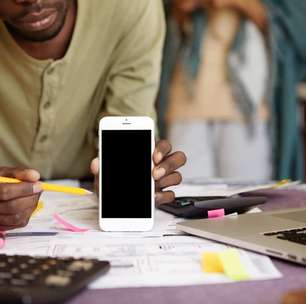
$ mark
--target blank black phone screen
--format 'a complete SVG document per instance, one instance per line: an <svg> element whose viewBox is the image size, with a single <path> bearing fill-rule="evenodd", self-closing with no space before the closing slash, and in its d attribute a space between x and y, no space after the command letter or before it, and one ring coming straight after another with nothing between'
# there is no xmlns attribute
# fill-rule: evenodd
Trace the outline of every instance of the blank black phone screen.
<svg viewBox="0 0 306 304"><path fill-rule="evenodd" d="M151 149L151 130L101 130L101 176L100 187L102 202L102 218L149 218L152 216L151 212L151 198L152 194L151 185L152 178L151 167L152 160Z"/></svg>

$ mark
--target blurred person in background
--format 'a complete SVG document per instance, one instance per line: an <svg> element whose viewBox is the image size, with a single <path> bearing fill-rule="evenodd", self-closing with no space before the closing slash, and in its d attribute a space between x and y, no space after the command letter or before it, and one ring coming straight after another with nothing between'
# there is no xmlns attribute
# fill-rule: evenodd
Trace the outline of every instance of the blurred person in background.
<svg viewBox="0 0 306 304"><path fill-rule="evenodd" d="M303 37L303 29L305 25L306 3L298 0L171 0L166 3L168 29L164 53L163 70L158 105L160 126L162 134L166 134L175 147L186 152L189 162L182 170L185 180L192 179L217 177L244 180L266 180L272 178L282 178L303 179L303 153L300 135L297 96L296 88L306 69L306 41Z"/></svg>

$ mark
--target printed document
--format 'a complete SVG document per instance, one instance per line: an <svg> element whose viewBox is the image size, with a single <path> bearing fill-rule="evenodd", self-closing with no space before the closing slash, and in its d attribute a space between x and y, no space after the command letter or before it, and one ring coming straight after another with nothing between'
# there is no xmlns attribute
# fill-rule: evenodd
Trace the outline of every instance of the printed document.
<svg viewBox="0 0 306 304"><path fill-rule="evenodd" d="M154 286L170 286L221 283L232 282L229 278L222 274L208 274L203 272L201 268L201 255L206 251L217 251L224 250L227 246L200 238L189 236L175 229L175 225L180 220L171 215L159 210L155 211L155 223L153 231L140 233L112 233L100 231L98 225L98 203L95 195L77 196L55 193L43 193L41 199L44 207L33 216L28 226L24 228L15 230L14 232L58 232L52 236L27 236L7 237L5 246L0 253L12 254L24 254L44 256L63 256L88 257L111 261L112 268L109 273L94 283L90 288L108 288ZM238 251L250 275L250 280L257 280L276 279L282 277L269 257L242 250ZM66 231L55 222L53 218L54 213L58 214L70 223L82 228L89 228L88 232L78 233Z"/></svg>

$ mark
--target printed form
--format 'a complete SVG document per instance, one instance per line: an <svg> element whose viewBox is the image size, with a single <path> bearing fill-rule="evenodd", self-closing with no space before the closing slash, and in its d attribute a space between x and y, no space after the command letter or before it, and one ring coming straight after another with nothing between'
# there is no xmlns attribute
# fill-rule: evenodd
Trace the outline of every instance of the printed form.
<svg viewBox="0 0 306 304"><path fill-rule="evenodd" d="M115 288L153 286L172 286L225 283L235 282L222 273L204 273L201 267L201 255L205 252L219 252L225 250L228 246L200 238L189 236L176 230L175 226L179 219L158 209L155 214L155 223L153 231L140 233L112 233L100 231L98 225L98 202L94 195L82 196L78 197L65 194L53 193L44 193L41 198L44 207L33 216L28 226L21 229L14 230L14 232L58 232L52 236L26 236L8 237L4 248L0 250L0 253L12 254L24 254L44 256L56 256L63 257L67 256L96 258L102 260L107 260L111 262L111 269L108 274L92 284L90 288ZM269 257L238 249L241 261L248 274L249 280L257 280L276 279L281 277L280 273L274 266ZM79 227L88 228L89 232L79 233L69 232L64 230L52 219L55 212L71 223Z"/></svg>

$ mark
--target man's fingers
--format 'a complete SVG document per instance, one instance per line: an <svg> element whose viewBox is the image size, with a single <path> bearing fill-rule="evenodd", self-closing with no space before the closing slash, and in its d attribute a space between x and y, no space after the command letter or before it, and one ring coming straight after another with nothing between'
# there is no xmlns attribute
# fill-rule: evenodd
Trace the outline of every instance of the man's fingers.
<svg viewBox="0 0 306 304"><path fill-rule="evenodd" d="M36 195L25 197L3 202L0 202L0 214L3 215L11 215L22 212L30 208L34 209L37 207L37 203L39 198L39 194L36 194Z"/></svg>
<svg viewBox="0 0 306 304"><path fill-rule="evenodd" d="M160 180L156 182L156 189L162 189L171 186L180 184L182 180L182 177L180 173L179 172L175 172L165 177L160 179Z"/></svg>
<svg viewBox="0 0 306 304"><path fill-rule="evenodd" d="M3 226L15 226L15 227L19 226L23 218L23 213L16 213L18 214L6 215L1 214L0 217L0 221Z"/></svg>
<svg viewBox="0 0 306 304"><path fill-rule="evenodd" d="M165 158L163 162L157 167L154 168L153 173L153 179L158 180L165 176L166 176L176 170L182 166L186 163L186 157L184 153L182 152L176 152Z"/></svg>
<svg viewBox="0 0 306 304"><path fill-rule="evenodd" d="M157 192L155 195L155 200L157 207L161 205L162 204L168 203L172 202L175 198L175 195L173 191L167 191L163 192Z"/></svg>
<svg viewBox="0 0 306 304"><path fill-rule="evenodd" d="M97 175L99 172L99 162L98 158L95 158L91 163L91 172L95 175Z"/></svg>
<svg viewBox="0 0 306 304"><path fill-rule="evenodd" d="M15 172L15 177L20 180L34 183L38 181L39 181L40 177L40 173L35 170L31 169L27 169L23 170Z"/></svg>
<svg viewBox="0 0 306 304"><path fill-rule="evenodd" d="M163 159L166 155L170 153L172 149L171 144L166 140L160 140L156 145L153 156L153 160L155 164L159 164Z"/></svg>
<svg viewBox="0 0 306 304"><path fill-rule="evenodd" d="M16 198L27 197L42 192L42 187L41 183L31 183L23 182L21 183L15 184L1 183L0 186L0 203L1 205L1 201L7 201L12 200Z"/></svg>
<svg viewBox="0 0 306 304"><path fill-rule="evenodd" d="M92 160L91 165L91 171L94 175L95 176L94 181L94 190L97 195L99 195L99 160L100 159L96 158Z"/></svg>
<svg viewBox="0 0 306 304"><path fill-rule="evenodd" d="M12 230L17 228L19 227L13 226L6 226L0 225L0 231L5 231Z"/></svg>
<svg viewBox="0 0 306 304"><path fill-rule="evenodd" d="M40 178L40 174L36 170L30 169L11 168L9 167L1 167L0 170L0 176L15 178L19 179L23 181L32 182L37 182Z"/></svg>
<svg viewBox="0 0 306 304"><path fill-rule="evenodd" d="M96 175L94 181L94 190L98 197L99 195L99 176Z"/></svg>
<svg viewBox="0 0 306 304"><path fill-rule="evenodd" d="M1 226L8 227L13 227L15 228L22 227L26 226L28 222L33 211L34 211L33 208L28 208L22 212L11 215L0 215L0 220Z"/></svg>
<svg viewBox="0 0 306 304"><path fill-rule="evenodd" d="M155 181L155 187L156 191L155 196L156 205L158 206L161 204L172 202L175 198L175 194L171 191L160 192L161 189L171 186L179 184L182 180L181 176L176 170L185 164L186 160L186 155L182 152L176 152L170 155L171 150L172 148L169 142L165 140L163 140L157 143L156 148L154 152L153 159L156 166L153 170L152 174Z"/></svg>
<svg viewBox="0 0 306 304"><path fill-rule="evenodd" d="M0 231L5 231L23 227L25 227L28 223L31 217L31 216L34 211L36 207L32 207L27 209L20 213L12 215L0 215Z"/></svg>

